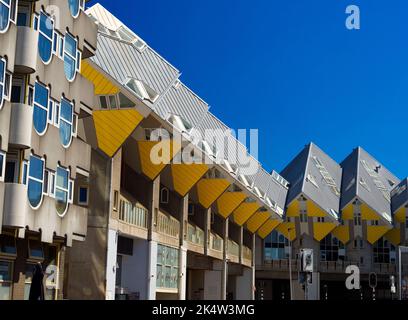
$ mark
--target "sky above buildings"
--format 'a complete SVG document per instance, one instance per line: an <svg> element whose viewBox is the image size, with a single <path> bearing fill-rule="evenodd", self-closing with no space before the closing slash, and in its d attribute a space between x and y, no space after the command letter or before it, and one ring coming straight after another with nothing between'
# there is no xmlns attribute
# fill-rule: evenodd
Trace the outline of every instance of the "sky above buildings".
<svg viewBox="0 0 408 320"><path fill-rule="evenodd" d="M259 129L259 160L268 171L274 169L279 171L311 140L340 163L356 146L362 146L400 178L408 176L408 9L406 0L234 0L155 0L141 1L119 0L91 0L88 5L99 2L122 21L159 53L182 72L181 80L201 97L210 104L212 112L232 129ZM361 30L348 30L344 24L348 15L344 12L349 5L358 5L361 12Z"/></svg>

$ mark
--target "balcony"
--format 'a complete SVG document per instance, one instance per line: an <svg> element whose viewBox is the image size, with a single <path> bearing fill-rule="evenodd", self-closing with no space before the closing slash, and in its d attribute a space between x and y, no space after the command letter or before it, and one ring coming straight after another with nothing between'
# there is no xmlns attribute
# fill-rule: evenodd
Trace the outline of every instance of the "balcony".
<svg viewBox="0 0 408 320"><path fill-rule="evenodd" d="M120 198L119 216L119 220L125 223L147 230L148 226L148 210L138 203L134 204L132 203L122 196Z"/></svg>
<svg viewBox="0 0 408 320"><path fill-rule="evenodd" d="M189 250L202 254L204 254L204 240L205 234L203 230L197 226L190 223L188 223L187 226L187 240L186 238L187 244L188 250Z"/></svg>
<svg viewBox="0 0 408 320"><path fill-rule="evenodd" d="M252 266L252 250L249 248L245 246L243 246L242 249L242 264L243 264L250 267Z"/></svg>
<svg viewBox="0 0 408 320"><path fill-rule="evenodd" d="M238 263L240 262L239 255L239 246L237 243L230 239L228 239L227 242L227 252L228 258L231 262Z"/></svg>
<svg viewBox="0 0 408 320"><path fill-rule="evenodd" d="M256 266L257 270L264 271L283 271L288 272L289 270L289 260L287 259L280 259L276 260L272 260L264 261L264 264ZM296 272L299 271L299 260L295 259L291 259L291 264L292 272Z"/></svg>
<svg viewBox="0 0 408 320"><path fill-rule="evenodd" d="M29 211L29 207L27 197L27 189L26 185L15 183L5 183L4 205L3 216L3 226L19 228L25 228L27 224L27 216Z"/></svg>
<svg viewBox="0 0 408 320"><path fill-rule="evenodd" d="M180 225L179 221L170 215L164 213L160 211L158 211L156 225L156 230L159 234L167 236L178 240L179 238Z"/></svg>
<svg viewBox="0 0 408 320"><path fill-rule="evenodd" d="M222 237L217 234L213 232L210 232L209 238L208 255L218 259L221 260L223 259L223 249L224 241Z"/></svg>
<svg viewBox="0 0 408 320"><path fill-rule="evenodd" d="M31 144L31 139L33 120L32 122L33 112L33 108L27 104L21 103L11 103L11 115L10 130L9 143L10 145L19 149L23 149L30 148Z"/></svg>
<svg viewBox="0 0 408 320"><path fill-rule="evenodd" d="M392 263L374 263L373 268L373 272L374 272L378 274L389 274L387 275L395 274L398 272L397 269L397 265Z"/></svg>
<svg viewBox="0 0 408 320"><path fill-rule="evenodd" d="M15 72L23 74L31 74L36 71L37 57L38 36L38 32L31 28L27 26L18 26L17 29L16 56L15 54Z"/></svg>

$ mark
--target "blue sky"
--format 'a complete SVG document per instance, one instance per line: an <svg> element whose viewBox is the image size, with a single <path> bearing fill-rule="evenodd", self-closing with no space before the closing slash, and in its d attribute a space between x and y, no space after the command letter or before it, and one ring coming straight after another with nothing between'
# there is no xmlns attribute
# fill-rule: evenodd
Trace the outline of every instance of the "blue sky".
<svg viewBox="0 0 408 320"><path fill-rule="evenodd" d="M99 2L126 24L183 73L181 80L211 105L211 111L231 128L259 128L259 159L266 169L280 171L308 142L313 141L340 163L357 146L362 146L400 178L408 177L408 130L406 125L408 117L408 2L404 0L211 0L152 0L144 1L114 0L92 0L90 4ZM361 12L361 29L351 31L345 28L346 8L350 4L359 5Z"/></svg>

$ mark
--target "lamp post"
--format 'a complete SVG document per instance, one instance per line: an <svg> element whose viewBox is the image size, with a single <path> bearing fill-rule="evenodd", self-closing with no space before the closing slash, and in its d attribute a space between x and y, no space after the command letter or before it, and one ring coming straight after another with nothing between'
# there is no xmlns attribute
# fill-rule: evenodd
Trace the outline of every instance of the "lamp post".
<svg viewBox="0 0 408 320"><path fill-rule="evenodd" d="M292 268L291 264L292 256L292 249L291 232L292 228L288 228L289 242L289 273L290 291L290 300L293 300L293 295L292 278Z"/></svg>

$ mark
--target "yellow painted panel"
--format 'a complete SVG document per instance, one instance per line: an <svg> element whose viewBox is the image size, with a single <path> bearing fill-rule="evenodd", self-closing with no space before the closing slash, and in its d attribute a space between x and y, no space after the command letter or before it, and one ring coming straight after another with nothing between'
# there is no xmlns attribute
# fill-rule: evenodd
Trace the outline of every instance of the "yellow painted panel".
<svg viewBox="0 0 408 320"><path fill-rule="evenodd" d="M204 175L209 169L207 165L203 164L198 164L192 163L194 164L171 164L171 174L172 174L174 190L182 196L185 196L191 189Z"/></svg>
<svg viewBox="0 0 408 320"><path fill-rule="evenodd" d="M200 203L204 208L208 208L226 191L230 184L226 179L201 179L197 184L197 188L198 198Z"/></svg>
<svg viewBox="0 0 408 320"><path fill-rule="evenodd" d="M361 216L362 220L379 220L380 218L380 217L377 213L377 212L370 208L367 204L363 203L362 202L361 209Z"/></svg>
<svg viewBox="0 0 408 320"><path fill-rule="evenodd" d="M222 217L226 218L246 199L246 195L244 193L240 192L225 192L217 201L217 206L218 212Z"/></svg>
<svg viewBox="0 0 408 320"><path fill-rule="evenodd" d="M252 233L254 233L271 217L271 213L267 211L258 211L248 220L246 224L246 228Z"/></svg>
<svg viewBox="0 0 408 320"><path fill-rule="evenodd" d="M392 229L386 233L385 238L390 241L393 245L398 246L401 242L401 230L398 228L394 228Z"/></svg>
<svg viewBox="0 0 408 320"><path fill-rule="evenodd" d="M323 239L331 232L336 228L336 224L335 223L325 222L322 223L318 222L314 222L313 225L313 231L314 237L317 241L321 241Z"/></svg>
<svg viewBox="0 0 408 320"><path fill-rule="evenodd" d="M350 231L348 226L346 226L340 225L342 226L337 226L332 232L333 236L334 236L344 244L347 244L350 240Z"/></svg>
<svg viewBox="0 0 408 320"><path fill-rule="evenodd" d="M351 203L345 207L342 211L342 219L345 220L353 220L354 218L354 213L353 204Z"/></svg>
<svg viewBox="0 0 408 320"><path fill-rule="evenodd" d="M135 110L130 109L128 110L116 110L94 111L93 116L99 148L110 157L112 157L137 127L143 119L143 116Z"/></svg>
<svg viewBox="0 0 408 320"><path fill-rule="evenodd" d="M408 208L402 207L398 210L397 211L395 215L395 220L400 223L405 223L406 219L407 209Z"/></svg>
<svg viewBox="0 0 408 320"><path fill-rule="evenodd" d="M90 65L88 61L83 60L81 64L81 74L88 80L94 84L95 90L95 95L111 95L119 93L119 88L115 85L105 76L100 72L95 69Z"/></svg>
<svg viewBox="0 0 408 320"><path fill-rule="evenodd" d="M367 241L372 244L373 244L376 242L388 232L391 228L392 227L384 226L367 226Z"/></svg>
<svg viewBox="0 0 408 320"><path fill-rule="evenodd" d="M276 230L280 232L283 235L289 240L292 241L296 239L296 230L295 223L291 222L286 222L279 224L276 228Z"/></svg>
<svg viewBox="0 0 408 320"><path fill-rule="evenodd" d="M300 208L299 201L297 200L295 200L291 203L290 203L287 209L286 216L289 217L299 217L300 213Z"/></svg>
<svg viewBox="0 0 408 320"><path fill-rule="evenodd" d="M234 222L241 226L260 208L259 204L254 202L244 202L235 210L233 214Z"/></svg>
<svg viewBox="0 0 408 320"><path fill-rule="evenodd" d="M325 217L326 215L326 213L318 206L312 201L311 200L307 200L307 215L310 217Z"/></svg>
<svg viewBox="0 0 408 320"><path fill-rule="evenodd" d="M269 219L260 227L258 231L258 235L263 239L265 239L280 223L280 221L278 220Z"/></svg>
<svg viewBox="0 0 408 320"><path fill-rule="evenodd" d="M140 163L142 172L149 178L153 181L160 173L170 162L174 157L181 149L181 144L173 140L164 140L159 142L155 141L137 141L138 146ZM157 158L158 155L160 159Z"/></svg>

